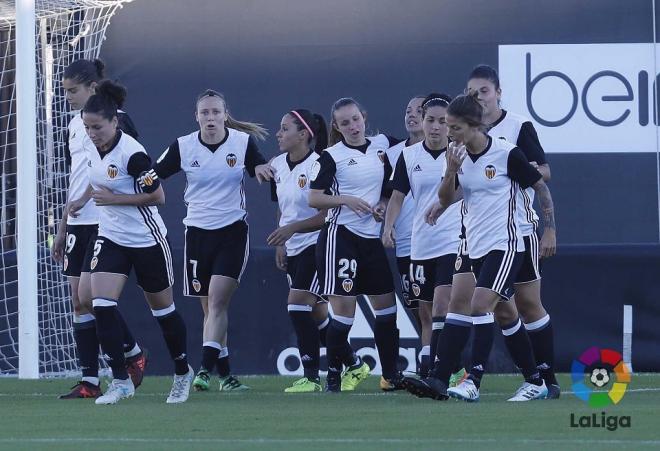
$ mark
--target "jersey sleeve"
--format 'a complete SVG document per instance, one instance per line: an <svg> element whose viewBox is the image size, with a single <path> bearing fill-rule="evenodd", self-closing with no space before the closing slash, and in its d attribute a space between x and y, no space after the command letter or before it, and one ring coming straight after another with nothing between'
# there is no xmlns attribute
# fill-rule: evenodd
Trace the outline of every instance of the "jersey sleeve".
<svg viewBox="0 0 660 451"><path fill-rule="evenodd" d="M118 126L120 130L134 138L134 139L138 141L139 135L134 124L132 120L128 114L122 111L123 112L118 112L117 116L118 120Z"/></svg>
<svg viewBox="0 0 660 451"><path fill-rule="evenodd" d="M399 139L399 138L388 135L383 135L387 138L389 145L389 147L392 147L404 141L403 139Z"/></svg>
<svg viewBox="0 0 660 451"><path fill-rule="evenodd" d="M138 179L143 171L150 171L152 164L151 159L147 153L143 152L137 152L130 156L127 165L127 171L133 178Z"/></svg>
<svg viewBox="0 0 660 451"><path fill-rule="evenodd" d="M245 158L245 167L250 177L255 177L255 167L266 163L266 160L260 152L254 138L251 135L248 140Z"/></svg>
<svg viewBox="0 0 660 451"><path fill-rule="evenodd" d="M334 177L336 173L336 165L334 159L325 151L311 167L310 172L310 188L324 191L329 190L332 185Z"/></svg>
<svg viewBox="0 0 660 451"><path fill-rule="evenodd" d="M271 200L274 202L278 202L277 190L277 186L275 180L271 179L270 182Z"/></svg>
<svg viewBox="0 0 660 451"><path fill-rule="evenodd" d="M391 197L392 191L392 187L391 178L393 173L393 169L390 162L388 157L385 154L383 163L384 165L384 176L383 183L381 189L381 197L385 197L387 198Z"/></svg>
<svg viewBox="0 0 660 451"><path fill-rule="evenodd" d="M529 162L536 162L539 166L547 163L544 150L541 145L536 131L532 123L528 121L522 124L516 144L523 152Z"/></svg>
<svg viewBox="0 0 660 451"><path fill-rule="evenodd" d="M542 178L541 174L531 165L520 148L516 147L510 151L507 163L507 173L510 178L520 184L521 188L527 188L533 185Z"/></svg>
<svg viewBox="0 0 660 451"><path fill-rule="evenodd" d="M154 166L154 171L160 178L165 179L173 175L181 170L181 165L180 152L178 140L175 140L161 155L157 160Z"/></svg>
<svg viewBox="0 0 660 451"><path fill-rule="evenodd" d="M393 178L392 188L406 195L411 191L410 182L406 165L404 157L402 153L399 157L394 171Z"/></svg>

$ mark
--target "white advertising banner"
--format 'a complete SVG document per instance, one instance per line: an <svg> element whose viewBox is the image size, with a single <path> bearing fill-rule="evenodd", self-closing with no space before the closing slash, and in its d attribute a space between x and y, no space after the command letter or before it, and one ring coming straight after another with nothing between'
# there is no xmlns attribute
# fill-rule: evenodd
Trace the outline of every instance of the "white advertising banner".
<svg viewBox="0 0 660 451"><path fill-rule="evenodd" d="M656 60L660 48L650 44L561 44L539 45L499 45L499 72L501 84L503 108L529 117L537 129L542 144L546 152L565 153L629 152L657 152L658 130L655 118L654 86L657 79Z"/></svg>

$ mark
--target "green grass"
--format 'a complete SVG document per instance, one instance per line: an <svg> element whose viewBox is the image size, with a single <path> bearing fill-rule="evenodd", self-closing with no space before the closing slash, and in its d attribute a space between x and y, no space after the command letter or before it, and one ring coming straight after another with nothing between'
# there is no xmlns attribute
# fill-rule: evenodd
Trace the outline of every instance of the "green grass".
<svg viewBox="0 0 660 451"><path fill-rule="evenodd" d="M520 376L486 376L480 404L472 404L453 401L441 402L416 398L406 393L379 393L377 377L370 377L352 394L285 394L281 391L294 379L282 377L241 377L253 389L245 394L216 392L192 393L188 403L181 405L164 404L171 378L147 377L134 398L113 406L97 406L90 400L58 400L57 395L68 390L73 380L20 381L15 379L0 379L0 449L46 449L50 450L91 449L98 450L131 448L135 449L324 450L362 449L375 450L437 450L442 448L527 450L558 449L566 450L655 449L660 448L660 426L657 415L660 404L660 375L635 375L623 400L617 405L604 409L608 415L631 416L632 427L610 431L603 428L581 429L570 428L570 414L589 415L602 411L592 409L570 393L570 385L567 375L561 378L564 394L560 400L513 404L504 402L520 384ZM217 377L212 385L217 389Z"/></svg>

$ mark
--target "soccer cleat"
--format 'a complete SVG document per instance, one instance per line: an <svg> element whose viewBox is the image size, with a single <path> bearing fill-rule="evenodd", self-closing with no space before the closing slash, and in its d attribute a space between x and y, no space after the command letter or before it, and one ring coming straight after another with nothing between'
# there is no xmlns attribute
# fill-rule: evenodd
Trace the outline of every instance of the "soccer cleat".
<svg viewBox="0 0 660 451"><path fill-rule="evenodd" d="M458 399L461 399L467 402L478 402L480 398L479 394L479 390L471 379L466 379L455 387L449 388L447 391L448 396Z"/></svg>
<svg viewBox="0 0 660 451"><path fill-rule="evenodd" d="M522 386L517 390L513 397L509 398L508 401L515 402L521 402L534 400L539 399L545 399L548 394L548 390L544 381L541 386L535 385L528 382L524 382Z"/></svg>
<svg viewBox="0 0 660 451"><path fill-rule="evenodd" d="M130 378L126 380L113 379L110 384L106 392L95 400L95 404L100 405L106 405L115 404L122 399L134 397L135 389Z"/></svg>
<svg viewBox="0 0 660 451"><path fill-rule="evenodd" d="M546 384L548 391L548 393L545 399L559 399L561 394L561 390L559 385L555 384Z"/></svg>
<svg viewBox="0 0 660 451"><path fill-rule="evenodd" d="M347 368L343 373L341 377L341 391L354 391L358 384L369 376L370 372L370 368L368 364L361 359L357 363Z"/></svg>
<svg viewBox="0 0 660 451"><path fill-rule="evenodd" d="M394 378L387 379L381 376L380 381L380 386L381 390L388 392L393 391L402 390L406 389L403 382L403 377L401 373L397 373Z"/></svg>
<svg viewBox="0 0 660 451"><path fill-rule="evenodd" d="M455 387L462 383L468 376L468 374L465 368L461 368L460 370L450 376L449 382L449 386L450 388Z"/></svg>
<svg viewBox="0 0 660 451"><path fill-rule="evenodd" d="M412 377L403 377L401 381L402 385L407 391L421 398L430 398L436 400L447 400L448 398L446 385L443 382L436 378L430 377L423 379L419 379Z"/></svg>
<svg viewBox="0 0 660 451"><path fill-rule="evenodd" d="M100 386L95 385L85 381L80 381L75 385L74 385L69 393L65 394L59 396L59 399L72 399L93 398L97 398L102 395L102 390L101 392Z"/></svg>
<svg viewBox="0 0 660 451"><path fill-rule="evenodd" d="M146 366L148 361L146 348L141 351L138 355L132 357L126 358L126 368L129 375L136 389L140 386L143 380Z"/></svg>
<svg viewBox="0 0 660 451"><path fill-rule="evenodd" d="M166 403L170 404L183 403L188 399L194 374L193 368L189 366L189 369L187 373L183 375L174 375L172 388L168 397Z"/></svg>
<svg viewBox="0 0 660 451"><path fill-rule="evenodd" d="M303 377L303 378L296 380L291 387L286 388L284 391L286 393L305 393L318 392L322 391L320 384L318 380L313 380Z"/></svg>
<svg viewBox="0 0 660 451"><path fill-rule="evenodd" d="M325 391L329 393L337 393L341 392L341 377L340 373L336 372L328 372L326 380L326 384Z"/></svg>
<svg viewBox="0 0 660 451"><path fill-rule="evenodd" d="M210 377L209 372L204 369L200 369L196 375L192 384L194 391L208 391L210 387Z"/></svg>
<svg viewBox="0 0 660 451"><path fill-rule="evenodd" d="M250 387L243 384L235 377L231 375L220 379L220 384L219 391L246 391L250 389Z"/></svg>

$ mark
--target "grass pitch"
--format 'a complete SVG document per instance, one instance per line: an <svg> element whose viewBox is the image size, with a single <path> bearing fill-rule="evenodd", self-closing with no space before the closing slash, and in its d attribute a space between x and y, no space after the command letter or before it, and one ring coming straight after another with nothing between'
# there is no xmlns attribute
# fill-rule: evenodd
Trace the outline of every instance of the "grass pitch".
<svg viewBox="0 0 660 451"><path fill-rule="evenodd" d="M67 450L76 449L113 450L122 449L195 450L199 449L258 450L436 450L445 448L527 450L558 449L567 450L660 449L660 375L635 375L622 401L603 410L592 409L572 394L568 376L561 377L563 391L561 399L512 404L505 401L521 383L520 376L487 375L483 384L481 402L474 404L452 401L441 402L416 398L406 393L381 393L378 389L378 378L372 377L362 383L354 393L330 394L285 394L281 391L295 379L284 377L241 377L253 390L243 393L217 392L217 378L213 379L215 391L192 394L188 402L182 405L165 405L165 400L172 379L163 377L147 377L134 398L113 406L95 406L92 400L58 400L57 395L66 391L76 381L58 380L21 381L14 379L0 379L0 449L30 449ZM631 427L610 431L603 427L571 428L571 413L576 418L596 414L599 422L603 411L609 416L630 416Z"/></svg>

